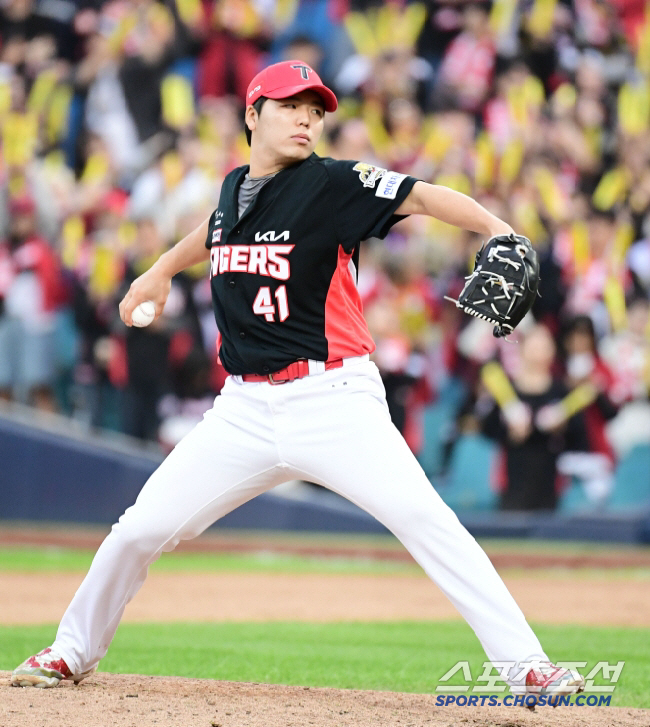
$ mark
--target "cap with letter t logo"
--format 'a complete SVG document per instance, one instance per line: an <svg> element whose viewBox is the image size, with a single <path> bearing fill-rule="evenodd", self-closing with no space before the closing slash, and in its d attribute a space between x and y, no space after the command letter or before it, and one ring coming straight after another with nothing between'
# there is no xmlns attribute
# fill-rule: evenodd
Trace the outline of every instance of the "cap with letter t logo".
<svg viewBox="0 0 650 727"><path fill-rule="evenodd" d="M312 90L319 94L323 100L326 112L334 112L337 108L337 100L335 94L323 84L317 73L307 64L298 60L290 60L271 65L264 69L253 78L248 87L246 101L246 105L251 105L262 96L274 99L280 99L289 97L306 90Z"/></svg>

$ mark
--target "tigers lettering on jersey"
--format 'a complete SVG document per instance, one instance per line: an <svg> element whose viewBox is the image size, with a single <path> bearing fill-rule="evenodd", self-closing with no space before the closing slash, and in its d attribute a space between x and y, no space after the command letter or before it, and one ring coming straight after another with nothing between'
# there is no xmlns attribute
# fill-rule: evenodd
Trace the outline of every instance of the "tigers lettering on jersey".
<svg viewBox="0 0 650 727"><path fill-rule="evenodd" d="M211 262L211 278L227 272L236 272L254 274L272 278L278 280L288 280L291 272L290 263L287 257L293 248L294 244L258 244L256 245L226 245L212 248L210 256Z"/></svg>

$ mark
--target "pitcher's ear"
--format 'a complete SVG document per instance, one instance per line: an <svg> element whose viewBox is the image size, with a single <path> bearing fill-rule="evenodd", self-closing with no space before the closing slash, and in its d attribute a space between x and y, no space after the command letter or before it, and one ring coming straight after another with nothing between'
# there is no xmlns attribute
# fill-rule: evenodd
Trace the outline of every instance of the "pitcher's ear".
<svg viewBox="0 0 650 727"><path fill-rule="evenodd" d="M251 131L255 130L258 116L258 111L251 105L246 108L245 114L245 123L248 129Z"/></svg>

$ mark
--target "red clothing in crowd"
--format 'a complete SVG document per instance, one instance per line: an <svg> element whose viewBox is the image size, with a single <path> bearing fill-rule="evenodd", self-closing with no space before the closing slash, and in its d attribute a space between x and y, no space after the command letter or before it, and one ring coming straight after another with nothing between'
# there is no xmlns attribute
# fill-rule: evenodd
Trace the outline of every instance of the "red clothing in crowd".
<svg viewBox="0 0 650 727"><path fill-rule="evenodd" d="M627 40L631 47L635 49L638 47L639 35L645 16L646 0L611 0L613 6L615 7L624 31Z"/></svg>
<svg viewBox="0 0 650 727"><path fill-rule="evenodd" d="M483 101L490 87L495 63L495 49L493 41L489 37L479 38L464 31L451 42L444 56L440 70L440 77L443 82L455 88L458 93L458 102L465 109L473 111L477 109Z"/></svg>
<svg viewBox="0 0 650 727"><path fill-rule="evenodd" d="M15 277L21 273L29 271L35 273L41 286L42 295L43 312L52 312L61 306L66 300L66 296L61 273L61 269L57 256L47 242L42 237L32 236L12 252L7 244L0 245L0 298L5 298Z"/></svg>

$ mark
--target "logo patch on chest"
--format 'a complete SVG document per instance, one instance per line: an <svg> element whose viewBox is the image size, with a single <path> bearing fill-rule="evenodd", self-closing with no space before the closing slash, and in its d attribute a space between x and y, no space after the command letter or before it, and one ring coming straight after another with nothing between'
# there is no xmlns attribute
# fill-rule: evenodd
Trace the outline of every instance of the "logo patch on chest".
<svg viewBox="0 0 650 727"><path fill-rule="evenodd" d="M360 180L363 184L364 187L374 188L377 181L382 177L383 177L387 170L383 168L377 167L363 162L359 162L353 167L353 171L358 171Z"/></svg>

